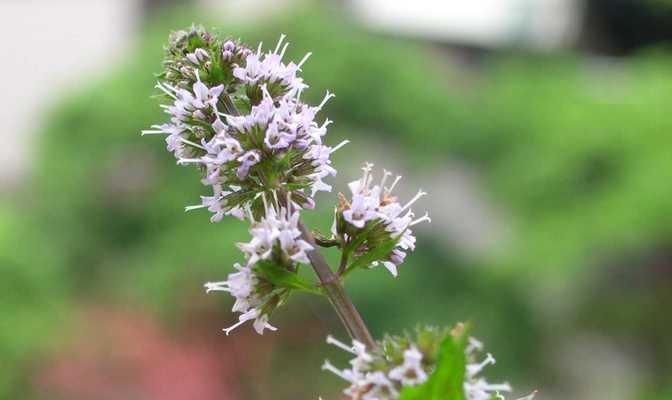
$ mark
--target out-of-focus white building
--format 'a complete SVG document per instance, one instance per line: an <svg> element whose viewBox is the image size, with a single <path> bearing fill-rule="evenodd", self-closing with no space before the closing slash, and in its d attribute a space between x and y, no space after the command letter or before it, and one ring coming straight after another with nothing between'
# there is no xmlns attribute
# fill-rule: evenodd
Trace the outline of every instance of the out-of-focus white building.
<svg viewBox="0 0 672 400"><path fill-rule="evenodd" d="M439 41L490 48L514 45L542 49L555 49L573 44L578 36L583 9L581 0L415 0L411 1L397 0L350 0L357 15L368 25L375 29Z"/></svg>

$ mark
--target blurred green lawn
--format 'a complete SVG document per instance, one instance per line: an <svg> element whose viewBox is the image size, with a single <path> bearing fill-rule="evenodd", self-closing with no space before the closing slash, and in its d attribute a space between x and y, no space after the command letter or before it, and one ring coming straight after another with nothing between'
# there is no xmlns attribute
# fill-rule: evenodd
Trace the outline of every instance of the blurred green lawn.
<svg viewBox="0 0 672 400"><path fill-rule="evenodd" d="M511 217L512 228L503 250L472 257L420 231L418 250L409 257L396 281L380 270L361 272L348 287L377 335L409 329L419 323L449 324L469 318L500 362L497 373L523 389L535 387L565 393L562 368L554 363L552 347L559 341L588 330L641 350L646 384L636 388L639 398L669 398L672 353L671 287L672 191L672 119L667 112L672 100L672 54L654 49L629 59L603 60L568 54L535 56L510 52L486 55L470 66L453 63L436 49L401 39L370 35L331 10L312 10L245 28L186 12L165 15L145 32L135 49L104 81L88 82L52 110L41 133L34 174L16 198L0 204L0 252L1 284L0 397L29 398L34 395L32 375L39 373L41 361L72 339L67 332L83 303L137 304L152 310L168 326L180 326L192 307L184 303L199 298L202 282L225 277L239 257L232 242L246 239L245 225L232 221L210 224L206 213L184 214L181 207L194 203L203 192L194 170L177 167L159 138L141 138L138 131L164 119L151 93L168 31L200 20L251 43L274 43L282 32L292 41L288 57L298 59L309 49L314 55L304 68L309 100L319 101L327 88L337 94L324 113L334 120L332 137L349 137L353 143L382 143L403 153L418 176L436 170L447 160L460 160L478 173L489 196ZM342 334L327 305L299 295L276 315L280 329L270 367L278 372L265 378L277 398L315 398L317 393L335 393L337 383L316 371L326 347L320 342L327 331ZM216 309L222 328L232 322L228 299L210 295L202 307ZM283 342L282 331L317 321L316 334ZM307 218L326 232L332 197L321 196L322 208ZM302 387L287 384L297 372L309 378ZM351 160L343 151L336 158L337 168ZM553 308L572 308L571 314L553 314ZM437 193L444 183L439 181L426 190ZM651 261L652 254L663 254L663 263Z"/></svg>

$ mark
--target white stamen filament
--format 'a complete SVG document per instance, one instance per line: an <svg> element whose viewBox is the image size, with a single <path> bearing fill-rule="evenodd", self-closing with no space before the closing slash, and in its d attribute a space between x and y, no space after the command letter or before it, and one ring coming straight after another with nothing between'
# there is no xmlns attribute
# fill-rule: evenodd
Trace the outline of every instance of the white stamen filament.
<svg viewBox="0 0 672 400"><path fill-rule="evenodd" d="M386 189L387 193L390 194L396 186L398 183L402 178L402 176L397 176L390 187Z"/></svg>
<svg viewBox="0 0 672 400"><path fill-rule="evenodd" d="M342 371L338 369L332 364L327 360L323 363L322 368L322 370L328 371L338 376L344 380L349 381L351 381Z"/></svg>
<svg viewBox="0 0 672 400"><path fill-rule="evenodd" d="M351 142L348 140L344 140L330 150L330 154L333 153L341 148Z"/></svg>
<svg viewBox="0 0 672 400"><path fill-rule="evenodd" d="M182 165L191 163L198 164L205 164L206 162L200 159L194 159L182 158L177 161L178 164Z"/></svg>
<svg viewBox="0 0 672 400"><path fill-rule="evenodd" d="M231 290L227 281L223 281L225 282L209 282L204 285L206 288L206 293L208 293L211 291L223 291L230 292Z"/></svg>
<svg viewBox="0 0 672 400"><path fill-rule="evenodd" d="M169 133L164 131L158 130L142 130L141 132L141 136L148 135L154 135L165 134L169 134Z"/></svg>
<svg viewBox="0 0 672 400"><path fill-rule="evenodd" d="M431 219L428 214L427 211L424 216L413 221L409 224L409 226L413 226L422 222L426 221L430 223L431 223Z"/></svg>
<svg viewBox="0 0 672 400"><path fill-rule="evenodd" d="M184 143L203 150L207 151L204 147L198 144L183 138L180 138L179 140Z"/></svg>
<svg viewBox="0 0 672 400"><path fill-rule="evenodd" d="M205 208L209 207L206 205L200 204L202 205L198 205L186 206L185 208L185 212L193 211L194 210Z"/></svg>
<svg viewBox="0 0 672 400"><path fill-rule="evenodd" d="M308 52L297 65L297 66L300 70L302 66L308 59L312 54L312 52Z"/></svg>
<svg viewBox="0 0 672 400"><path fill-rule="evenodd" d="M155 87L159 89L165 93L167 95L175 100L177 100L177 98L174 93L170 93L172 92L167 89L172 87L166 84L162 84L161 82L157 82L156 86ZM173 92L176 92L174 89ZM166 87L163 86L166 85Z"/></svg>
<svg viewBox="0 0 672 400"><path fill-rule="evenodd" d="M230 332L240 326L246 322L246 320L242 320L233 325L228 328L223 329L223 330L227 336L231 333Z"/></svg>
<svg viewBox="0 0 672 400"><path fill-rule="evenodd" d="M283 47L281 52L280 52L279 56L281 59L283 58L286 51L289 45L288 41Z"/></svg>
<svg viewBox="0 0 672 400"><path fill-rule="evenodd" d="M329 99L333 98L336 96L328 91L327 91L325 96L322 101L316 108L319 110L321 110L323 106L327 103Z"/></svg>
<svg viewBox="0 0 672 400"><path fill-rule="evenodd" d="M282 43L286 37L286 35L285 34L281 34L281 35L274 51L272 52L275 54L277 54L279 49L282 44Z"/></svg>
<svg viewBox="0 0 672 400"><path fill-rule="evenodd" d="M329 335L327 338L326 342L352 354L356 354L352 346L347 346L347 345L334 338L333 336Z"/></svg>
<svg viewBox="0 0 672 400"><path fill-rule="evenodd" d="M420 198L426 195L427 193L420 190L401 210L399 211L403 211L407 209Z"/></svg>
<svg viewBox="0 0 672 400"><path fill-rule="evenodd" d="M384 169L383 172L383 176L380 183L380 187L382 188L386 187L384 186L388 177L391 176L391 172L388 171Z"/></svg>

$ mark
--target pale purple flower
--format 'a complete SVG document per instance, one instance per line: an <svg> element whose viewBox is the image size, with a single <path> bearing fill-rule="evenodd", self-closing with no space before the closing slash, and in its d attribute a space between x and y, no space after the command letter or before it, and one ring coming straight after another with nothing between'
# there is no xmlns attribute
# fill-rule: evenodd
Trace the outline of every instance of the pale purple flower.
<svg viewBox="0 0 672 400"><path fill-rule="evenodd" d="M400 382L405 386L414 386L425 382L429 377L422 367L422 363L423 355L413 344L410 348L404 351L404 360L403 364L392 369L389 373L389 378Z"/></svg>
<svg viewBox="0 0 672 400"><path fill-rule="evenodd" d="M192 101L192 105L197 109L204 109L208 107L211 107L216 110L217 102L219 101L219 97L224 90L224 86L220 85L210 88L199 80L193 84L193 91L195 95L194 99Z"/></svg>
<svg viewBox="0 0 672 400"><path fill-rule="evenodd" d="M415 219L411 206L426 193L420 190L412 199L405 204L401 204L396 196L392 196L392 191L402 177L397 177L389 187L385 186L387 179L392 175L386 170L379 184L373 184L373 178L371 174L373 164L368 163L362 168L363 174L361 178L348 184L352 194L351 203L342 210L342 216L349 224L358 229L363 229L367 223L378 224L384 227L389 239L397 240L396 246L386 258L372 262L372 266L383 265L393 276L397 276L397 266L403 262L407 251L412 251L415 247L415 238L410 227L422 222L431 221L427 214L420 218Z"/></svg>
<svg viewBox="0 0 672 400"><path fill-rule="evenodd" d="M201 205L186 206L184 211L189 211L204 208L213 213L210 219L211 222L220 222L225 215L235 216L238 219L243 220L245 216L244 214L244 210L238 205L229 206L226 202L225 197L241 189L239 187L233 186L229 186L230 190L222 190L222 184L213 184L214 196L201 196Z"/></svg>
<svg viewBox="0 0 672 400"><path fill-rule="evenodd" d="M285 64L281 62L288 45L286 42L283 47L284 37L286 36L282 35L274 51L264 54L261 51L261 43L256 53L249 54L245 59L245 66L236 66L233 71L233 75L239 80L244 83L250 84L271 83L278 82L287 88L287 96L293 96L299 93L307 87L302 78L298 77L297 74L304 62L310 57L310 52L297 64L292 62Z"/></svg>
<svg viewBox="0 0 672 400"><path fill-rule="evenodd" d="M370 196L358 195L353 195L352 201L349 208L343 212L344 219L354 226L361 229L369 221L377 218L378 215L375 210L378 205L378 200Z"/></svg>
<svg viewBox="0 0 672 400"><path fill-rule="evenodd" d="M229 274L226 281L216 282L209 282L205 284L206 292L217 291L224 291L230 293L236 301L231 311L245 313L251 308L257 306L260 302L259 297L254 293L257 288L258 280L250 267L243 267L237 263L233 266L238 272Z"/></svg>
<svg viewBox="0 0 672 400"><path fill-rule="evenodd" d="M267 314L263 314L258 308L253 308L248 311L244 313L239 316L239 321L235 324L228 328L224 329L225 333L228 335L234 330L248 321L254 320L253 325L254 329L258 334L263 335L264 330L268 329L272 331L276 331L278 329L269 324L268 319L269 318Z"/></svg>
<svg viewBox="0 0 672 400"><path fill-rule="evenodd" d="M476 352L483 350L483 344L474 338L469 338L469 343L465 351L467 357L469 362L466 366L466 371L464 385L465 400L490 400L494 397L501 400L505 400L505 397L499 392L511 392L513 388L507 383L490 383L484 378L478 376L483 369L489 365L494 365L496 361L490 353L487 353L486 358L480 362L475 361ZM517 400L531 400L535 397L535 392Z"/></svg>
<svg viewBox="0 0 672 400"><path fill-rule="evenodd" d="M279 235L279 237L281 248L285 254L287 254L292 261L301 263L308 264L309 260L307 256L307 252L314 249L309 243L304 240L300 239L300 231L298 235L292 230L282 230Z"/></svg>
<svg viewBox="0 0 672 400"><path fill-rule="evenodd" d="M238 178L242 180L246 178L249 172L250 168L258 163L262 159L258 150L250 150L242 155L237 159L241 164L237 170L237 174Z"/></svg>
<svg viewBox="0 0 672 400"><path fill-rule="evenodd" d="M186 54L186 58L191 62L197 66L210 59L210 57L207 51L201 48L197 48L193 53Z"/></svg>

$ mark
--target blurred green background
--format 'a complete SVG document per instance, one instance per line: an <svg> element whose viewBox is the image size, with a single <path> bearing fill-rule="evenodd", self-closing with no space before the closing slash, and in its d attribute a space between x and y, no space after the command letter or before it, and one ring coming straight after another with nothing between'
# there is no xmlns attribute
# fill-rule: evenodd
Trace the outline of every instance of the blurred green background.
<svg viewBox="0 0 672 400"><path fill-rule="evenodd" d="M0 399L298 399L338 399L342 383L318 369L324 358L343 359L323 342L328 333L345 336L326 302L298 294L273 317L280 331L259 337L244 328L227 338L220 330L232 323L229 297L204 294L202 282L223 279L240 256L233 243L247 237L245 225L231 219L211 225L207 213L186 214L181 210L205 192L194 169L177 167L160 138L139 136L140 130L165 119L152 95L155 73L161 69L162 48L170 31L197 22L255 44L262 39L269 47L284 32L292 43L287 55L297 61L308 50L314 52L302 75L311 86L305 98L318 103L327 88L337 95L323 113L334 121L328 140L332 145L347 137L352 143L335 155L336 191L343 191L365 159L405 175L401 192L410 195L420 186L431 194L420 204L434 217L433 225L418 228L419 246L402 267L398 280L378 269L355 274L347 287L376 336L412 329L416 324L448 325L468 319L498 361L491 378L509 380L521 395L539 388L541 399L672 399L672 155L672 54L663 39L613 23L608 47L583 38L580 45L549 51L534 51L515 45L486 49L369 30L339 4L301 4L250 22L188 8L156 10L138 29L131 49L96 79L85 79L41 116L27 176L0 197ZM335 195L319 195L317 211L305 213L310 226L327 232ZM670 4L662 1L649 3L644 14L670 22ZM590 7L615 13L616 1L606 8L597 0Z"/></svg>

